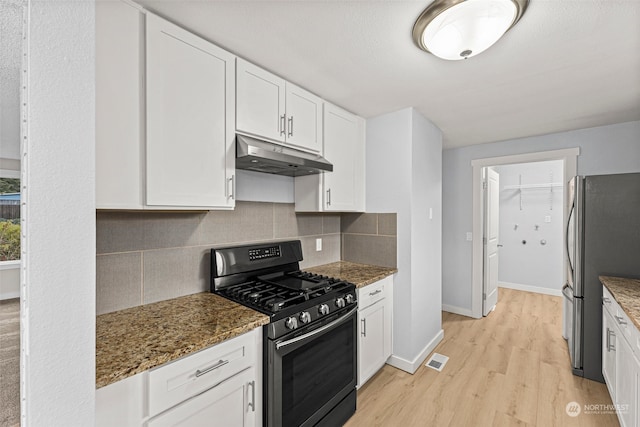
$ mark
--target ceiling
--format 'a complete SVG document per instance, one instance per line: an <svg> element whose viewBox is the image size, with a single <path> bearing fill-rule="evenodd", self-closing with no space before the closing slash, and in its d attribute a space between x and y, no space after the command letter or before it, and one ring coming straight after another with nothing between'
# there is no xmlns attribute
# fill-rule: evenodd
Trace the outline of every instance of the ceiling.
<svg viewBox="0 0 640 427"><path fill-rule="evenodd" d="M412 43L411 32L415 20L430 1L375 0L270 1L218 0L138 0L140 4L207 39L315 93L325 99L366 118L413 106L443 131L445 148L450 148L631 121L640 119L640 0L531 0L524 16L499 42L481 55L462 61L445 61L420 50Z"/></svg>

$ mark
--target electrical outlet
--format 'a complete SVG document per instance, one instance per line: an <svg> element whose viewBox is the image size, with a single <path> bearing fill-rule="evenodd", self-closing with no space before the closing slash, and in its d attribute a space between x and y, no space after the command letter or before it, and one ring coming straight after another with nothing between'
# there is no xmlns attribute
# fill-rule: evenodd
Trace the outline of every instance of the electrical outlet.
<svg viewBox="0 0 640 427"><path fill-rule="evenodd" d="M550 215L546 215L544 219L545 223L551 223L551 217Z"/></svg>
<svg viewBox="0 0 640 427"><path fill-rule="evenodd" d="M316 238L316 251L322 251L322 238Z"/></svg>
<svg viewBox="0 0 640 427"><path fill-rule="evenodd" d="M472 232L467 232L466 235L466 240L468 241L472 241Z"/></svg>

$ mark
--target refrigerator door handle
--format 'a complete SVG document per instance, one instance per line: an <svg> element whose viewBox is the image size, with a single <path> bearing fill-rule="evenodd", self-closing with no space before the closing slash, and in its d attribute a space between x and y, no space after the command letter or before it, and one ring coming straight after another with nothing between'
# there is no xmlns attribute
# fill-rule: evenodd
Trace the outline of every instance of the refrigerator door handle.
<svg viewBox="0 0 640 427"><path fill-rule="evenodd" d="M566 244L566 252L569 268L572 276L574 272L574 270L573 265L571 259L570 253L569 238L569 230L571 223L571 218L573 214L574 216L575 210L575 203L572 203L567 219L565 238Z"/></svg>

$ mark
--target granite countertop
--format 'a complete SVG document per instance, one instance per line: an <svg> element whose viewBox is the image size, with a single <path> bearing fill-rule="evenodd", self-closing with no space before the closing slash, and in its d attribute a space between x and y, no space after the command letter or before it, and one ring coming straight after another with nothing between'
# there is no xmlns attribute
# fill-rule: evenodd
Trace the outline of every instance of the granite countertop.
<svg viewBox="0 0 640 427"><path fill-rule="evenodd" d="M212 293L199 293L101 315L96 317L96 388L102 387L240 335L262 325L269 323L269 317Z"/></svg>
<svg viewBox="0 0 640 427"><path fill-rule="evenodd" d="M640 279L635 279L616 277L604 276L600 276L599 279L607 288L623 310L633 322L635 324L636 328L640 330Z"/></svg>
<svg viewBox="0 0 640 427"><path fill-rule="evenodd" d="M356 288L360 288L378 281L399 271L395 268L355 263L346 261L340 261L332 263L305 269L305 271L337 278L356 284Z"/></svg>

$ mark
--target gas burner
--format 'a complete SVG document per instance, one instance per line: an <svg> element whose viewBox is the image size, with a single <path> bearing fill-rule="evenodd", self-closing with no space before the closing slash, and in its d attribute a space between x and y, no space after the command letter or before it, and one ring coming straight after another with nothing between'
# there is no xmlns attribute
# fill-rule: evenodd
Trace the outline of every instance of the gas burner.
<svg viewBox="0 0 640 427"><path fill-rule="evenodd" d="M212 291L241 304L270 316L272 322L291 316L298 317L305 312L317 313L320 305L330 305L350 293L355 294L354 285L335 278L299 270L299 262L302 258L300 241L293 241L262 245L252 245L212 250ZM256 257L251 255L264 253L278 253L279 257ZM335 311L332 307L331 312Z"/></svg>
<svg viewBox="0 0 640 427"><path fill-rule="evenodd" d="M265 304L266 308L267 306L271 311L276 312L280 311L280 309L284 306L285 302L283 299L279 298L275 298L268 300Z"/></svg>

